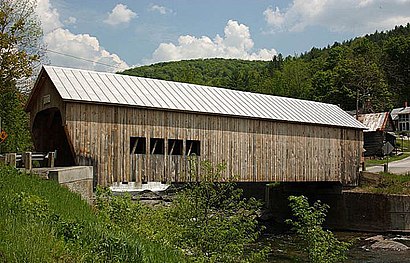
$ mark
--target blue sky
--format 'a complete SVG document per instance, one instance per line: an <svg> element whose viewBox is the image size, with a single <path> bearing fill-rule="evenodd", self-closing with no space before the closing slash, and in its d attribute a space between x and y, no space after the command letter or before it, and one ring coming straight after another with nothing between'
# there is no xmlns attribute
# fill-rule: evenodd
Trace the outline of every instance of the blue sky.
<svg viewBox="0 0 410 263"><path fill-rule="evenodd" d="M209 0L205 1L189 0L160 1L148 0L120 1L108 0L38 0L37 12L42 23L44 32L44 41L49 49L48 56L49 63L53 65L107 71L114 71L134 66L174 60L215 57L269 60L274 54L292 55L307 51L314 47L323 47L336 41L342 41L379 30L388 30L397 25L410 23L410 0L280 0L276 1L258 0ZM69 56L79 57L86 60L75 59Z"/></svg>

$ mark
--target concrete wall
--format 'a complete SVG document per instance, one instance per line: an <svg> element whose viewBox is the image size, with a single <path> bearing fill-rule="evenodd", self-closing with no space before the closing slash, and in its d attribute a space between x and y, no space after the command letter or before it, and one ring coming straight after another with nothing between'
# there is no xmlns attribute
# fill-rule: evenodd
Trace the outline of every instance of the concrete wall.
<svg viewBox="0 0 410 263"><path fill-rule="evenodd" d="M311 204L316 200L320 200L330 206L325 224L331 229L350 230L377 232L390 232L394 231L405 232L410 232L410 196L376 194L355 192L348 190L343 192L341 186L329 184L301 183L299 184L283 184L269 189L268 207L272 212L275 221L282 224L286 218L291 218L291 212L287 198L291 195L304 195L308 197Z"/></svg>
<svg viewBox="0 0 410 263"><path fill-rule="evenodd" d="M68 167L58 168L49 171L48 175L50 179L58 181L62 185L66 186L68 188L72 191L77 193L81 195L81 197L89 203L92 203L93 195L93 166L76 166L74 167Z"/></svg>
<svg viewBox="0 0 410 263"><path fill-rule="evenodd" d="M333 207L329 210L327 225L332 228L365 231L384 232L396 231L405 232L410 232L410 196L374 194L368 193L351 192L347 191L339 195L333 196L327 200L325 196L321 197L323 201L329 201Z"/></svg>

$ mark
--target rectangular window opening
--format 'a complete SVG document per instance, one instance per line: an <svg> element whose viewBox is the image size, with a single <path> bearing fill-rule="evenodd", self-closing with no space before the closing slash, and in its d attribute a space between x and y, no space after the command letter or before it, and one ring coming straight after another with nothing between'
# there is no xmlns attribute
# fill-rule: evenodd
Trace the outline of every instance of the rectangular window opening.
<svg viewBox="0 0 410 263"><path fill-rule="evenodd" d="M168 154L171 155L182 155L183 153L183 140L171 139L169 139L168 142Z"/></svg>
<svg viewBox="0 0 410 263"><path fill-rule="evenodd" d="M186 143L186 155L189 156L193 155L200 156L200 141L196 140L187 140Z"/></svg>
<svg viewBox="0 0 410 263"><path fill-rule="evenodd" d="M130 154L146 154L146 138L144 137L130 137Z"/></svg>
<svg viewBox="0 0 410 263"><path fill-rule="evenodd" d="M164 139L158 138L151 138L150 141L150 153L153 154L164 154L165 150L164 145L165 147Z"/></svg>

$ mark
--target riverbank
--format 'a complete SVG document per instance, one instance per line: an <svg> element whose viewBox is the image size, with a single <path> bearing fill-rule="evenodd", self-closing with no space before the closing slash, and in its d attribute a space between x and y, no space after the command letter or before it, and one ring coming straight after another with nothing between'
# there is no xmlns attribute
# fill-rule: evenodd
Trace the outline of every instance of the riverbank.
<svg viewBox="0 0 410 263"><path fill-rule="evenodd" d="M0 167L0 262L97 262L186 262L185 258L177 251L168 247L151 242L136 234L130 229L116 227L97 215L97 212L76 194L61 186L54 180L44 180L35 175L26 174L9 167Z"/></svg>
<svg viewBox="0 0 410 263"><path fill-rule="evenodd" d="M410 251L403 251L380 249L371 249L370 247L373 242L365 239L373 237L378 234L365 232L334 232L335 235L339 240L352 242L352 246L348 253L347 263L406 263L410 262ZM303 263L308 263L306 256L301 251L301 245L296 236L290 233L276 233L274 234L267 234L261 239L261 243L270 245L272 250L268 260L271 263L292 263L296 262ZM395 240L404 244L410 246L410 235L399 235L387 234L383 237L390 240Z"/></svg>

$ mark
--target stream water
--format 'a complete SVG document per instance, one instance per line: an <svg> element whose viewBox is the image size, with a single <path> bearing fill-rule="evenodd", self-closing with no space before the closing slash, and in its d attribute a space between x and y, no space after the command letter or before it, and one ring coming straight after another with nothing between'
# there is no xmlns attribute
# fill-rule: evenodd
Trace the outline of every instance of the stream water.
<svg viewBox="0 0 410 263"><path fill-rule="evenodd" d="M404 251L398 251L376 250L369 248L370 242L364 239L377 235L378 234L355 232L334 232L335 236L340 240L353 242L353 245L348 253L348 260L345 262L354 263L410 263L410 250ZM269 256L269 262L292 263L298 262L301 263L308 262L306 255L300 252L302 249L295 236L291 234L266 234L263 239L263 243L270 245L272 249L272 252ZM404 244L410 247L410 235L383 235L384 239L394 240Z"/></svg>

